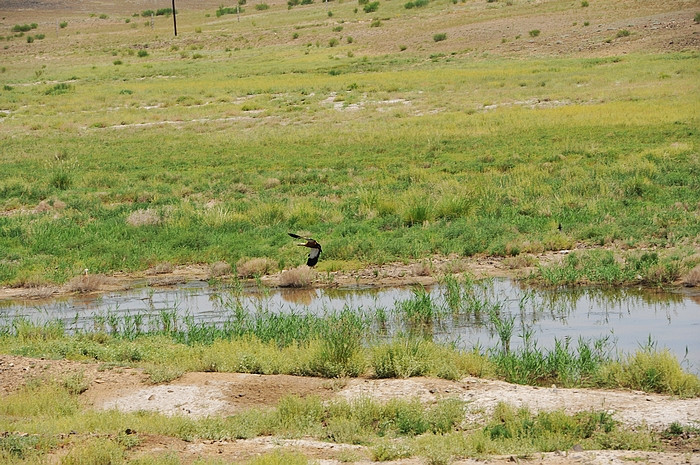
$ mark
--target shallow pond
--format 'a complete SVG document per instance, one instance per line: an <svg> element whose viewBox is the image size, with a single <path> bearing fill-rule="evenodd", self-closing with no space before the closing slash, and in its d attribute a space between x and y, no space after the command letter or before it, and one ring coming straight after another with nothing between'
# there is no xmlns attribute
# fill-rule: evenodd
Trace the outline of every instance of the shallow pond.
<svg viewBox="0 0 700 465"><path fill-rule="evenodd" d="M616 351L633 352L652 341L657 347L670 349L690 372L700 373L700 291L678 290L670 292L631 288L620 289L578 288L537 289L520 286L517 282L506 279L494 279L459 285L460 309L450 308L450 294L447 286L437 285L422 291L411 288L296 289L238 288L214 287L198 282L175 288L144 288L94 297L74 297L42 303L0 302L0 326L6 326L19 317L38 322L61 320L69 331L105 326L138 315L144 319L157 319L165 313L176 316L181 321L187 317L193 322L219 324L231 319L234 306L249 312L284 312L326 314L349 309L373 317L375 330L386 337L409 329L410 324L402 313L401 303L429 296L430 304L437 310L427 331L437 340L455 342L463 348L499 346L500 342L485 307L496 308L501 318L514 323L510 346L515 349L522 344L523 328L529 330L540 349L553 348L555 339L570 339L574 346L580 337L590 340L606 338ZM469 299L484 311L462 308Z"/></svg>

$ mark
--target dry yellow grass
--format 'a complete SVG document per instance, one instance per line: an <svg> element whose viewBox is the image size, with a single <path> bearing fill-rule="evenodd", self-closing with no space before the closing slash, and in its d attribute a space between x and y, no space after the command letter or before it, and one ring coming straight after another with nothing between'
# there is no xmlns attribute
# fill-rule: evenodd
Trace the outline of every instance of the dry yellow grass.
<svg viewBox="0 0 700 465"><path fill-rule="evenodd" d="M305 265L288 270L283 271L280 277L279 284L282 287L305 287L310 285L314 279L316 274L312 269Z"/></svg>
<svg viewBox="0 0 700 465"><path fill-rule="evenodd" d="M161 223L161 217L155 210L151 209L140 209L133 212L128 216L126 221L129 225L137 227L147 225L156 225Z"/></svg>
<svg viewBox="0 0 700 465"><path fill-rule="evenodd" d="M67 291L70 292L86 293L96 291L102 288L109 280L109 278L103 274L84 274L71 279L65 286Z"/></svg>
<svg viewBox="0 0 700 465"><path fill-rule="evenodd" d="M694 287L700 285L700 265L697 265L686 274L682 279L683 284L688 287Z"/></svg>
<svg viewBox="0 0 700 465"><path fill-rule="evenodd" d="M231 265L222 261L214 263L210 266L210 277L218 277L230 274L232 270Z"/></svg>
<svg viewBox="0 0 700 465"><path fill-rule="evenodd" d="M243 258L236 263L236 270L239 277L244 278L251 278L268 274L276 270L278 265L273 260L266 258L255 258L251 259Z"/></svg>

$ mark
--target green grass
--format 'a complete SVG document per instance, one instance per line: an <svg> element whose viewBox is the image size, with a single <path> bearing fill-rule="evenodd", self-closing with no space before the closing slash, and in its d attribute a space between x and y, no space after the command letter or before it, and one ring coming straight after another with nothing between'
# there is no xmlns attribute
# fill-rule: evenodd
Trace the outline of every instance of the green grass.
<svg viewBox="0 0 700 465"><path fill-rule="evenodd" d="M434 38L445 33L419 28L423 45L401 52L397 44L410 42L401 35L386 51L355 22L354 5L338 5L331 21L320 4L291 10L271 6L257 25L222 16L211 33L189 11L177 16L184 26L205 30L195 42L170 37L155 41L149 28L136 29L104 20L100 27L40 41L47 51L43 68L29 64L13 40L3 55L3 80L11 90L0 92L3 125L0 188L0 217L0 284L35 285L66 282L86 268L96 273L133 272L160 263L235 263L242 258L266 257L286 268L299 263L298 252L286 237L287 230L306 231L324 243L323 261L376 263L421 259L434 254L516 255L521 252L571 248L575 245L642 247L697 247L700 225L694 212L700 200L697 119L698 54L690 52L605 57L481 57ZM440 15L449 6L433 4L413 9L382 2L382 27L397 33L415 14ZM153 209L162 219L157 224L133 226L127 221L132 212ZM35 211L41 200L66 207ZM484 14L525 14L527 10L502 9ZM335 21L343 21L343 38L337 37ZM171 24L163 22L155 33L163 35ZM327 43L338 53L329 57Z"/></svg>
<svg viewBox="0 0 700 465"><path fill-rule="evenodd" d="M0 425L7 433L0 438L0 456L8 463L39 463L51 450L64 449L62 464L107 463L181 463L176 456L151 455L142 452L134 456L133 450L154 434L191 441L227 441L271 435L284 438L309 437L341 444L358 444L369 447L376 460L418 456L438 458L442 453L453 458L503 454L544 452L570 449L576 443L589 450L615 448L649 450L659 445L650 433L643 428L633 432L623 429L605 412L592 411L571 415L558 411L534 414L526 409L517 410L504 404L498 405L490 419L482 424L466 424L463 418L468 405L457 399L445 398L432 405L421 404L417 399L397 399L381 402L366 398L325 402L315 397L286 396L273 408L245 410L230 416L193 419L180 416L169 418L150 412L122 413L115 411L97 411L78 406L77 396L62 388L61 384L30 385L0 400ZM274 463L294 459L294 463L305 463L302 455L290 456L277 452L257 458L253 463ZM38 403L26 402L31 396L40 399ZM71 430L71 435L60 434Z"/></svg>
<svg viewBox="0 0 700 465"><path fill-rule="evenodd" d="M560 263L540 267L529 279L549 285L603 284L608 285L622 285L639 284L653 286L675 283L698 263L699 258L693 249L680 248L671 253L645 252L628 252L621 254L617 254L609 250L594 250L579 252L572 252Z"/></svg>
<svg viewBox="0 0 700 465"><path fill-rule="evenodd" d="M553 349L540 349L526 328L522 336L525 345L515 350L509 350L512 329L505 331L497 326L503 318L494 311L484 315L500 334L502 346L487 351L459 349L453 345L433 342L421 327L431 328L437 320L421 321L416 329L414 319L398 309L393 316L414 330L386 339L370 329L373 320L362 312L345 309L342 313L322 316L236 313L222 325L194 324L188 316L182 320L166 311L150 324L131 315L121 320L115 317L105 317L101 331L98 323L94 332L79 331L70 336L62 326L52 322L37 325L20 318L0 328L0 351L24 356L93 361L143 367L153 383L168 382L189 371L285 374L334 378L359 375L383 378L403 378L415 376L431 376L454 380L469 376L500 378L513 383L546 386L624 388L689 397L700 396L700 378L683 370L678 360L667 351L655 349L653 342L633 353L614 358L612 349L606 340L589 341L581 339L575 347L569 340L556 340ZM80 373L66 379L64 387L72 393L80 393L88 387ZM440 309L441 315L449 315L450 310ZM380 315L375 315L376 320L381 330Z"/></svg>

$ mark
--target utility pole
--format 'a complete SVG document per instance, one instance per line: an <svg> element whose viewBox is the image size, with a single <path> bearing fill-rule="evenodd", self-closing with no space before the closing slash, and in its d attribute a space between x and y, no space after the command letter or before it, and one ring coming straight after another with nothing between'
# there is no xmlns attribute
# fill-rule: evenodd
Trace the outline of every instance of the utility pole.
<svg viewBox="0 0 700 465"><path fill-rule="evenodd" d="M174 27L174 35L177 36L177 32L176 15L175 4L175 0L172 0L172 4Z"/></svg>

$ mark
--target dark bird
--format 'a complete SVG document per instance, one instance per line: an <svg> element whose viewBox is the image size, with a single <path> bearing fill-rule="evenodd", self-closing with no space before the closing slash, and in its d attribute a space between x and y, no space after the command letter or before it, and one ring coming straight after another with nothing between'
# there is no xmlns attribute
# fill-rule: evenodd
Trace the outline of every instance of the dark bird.
<svg viewBox="0 0 700 465"><path fill-rule="evenodd" d="M291 237L307 241L303 243L298 243L295 245L307 247L311 249L308 258L307 262L307 266L311 267L315 266L318 261L320 254L322 250L321 246L315 239L303 237L293 233L288 233Z"/></svg>

